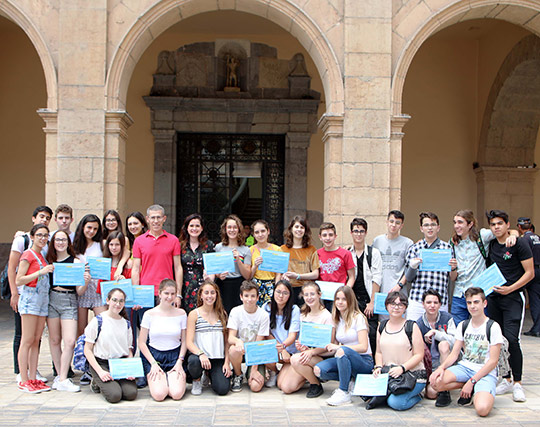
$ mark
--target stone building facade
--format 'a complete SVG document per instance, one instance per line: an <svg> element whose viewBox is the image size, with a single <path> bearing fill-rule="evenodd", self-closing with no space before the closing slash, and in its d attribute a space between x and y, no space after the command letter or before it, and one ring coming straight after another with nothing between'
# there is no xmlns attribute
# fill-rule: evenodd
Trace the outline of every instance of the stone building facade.
<svg viewBox="0 0 540 427"><path fill-rule="evenodd" d="M3 0L0 4L0 36L17 38L24 47L2 48L2 80L16 79L18 72L6 65L18 54L40 59L32 68L36 99L8 88L0 106L0 112L13 111L13 103L34 105L20 114L26 125L12 121L2 124L2 179L6 194L25 212L42 202L52 206L65 202L74 207L77 219L89 212L144 210L153 201L167 206L170 228L178 227L178 144L182 134L201 133L284 136L283 191L280 201L283 224L296 214L308 215L316 228L323 218L336 224L341 237L355 215L367 218L375 234L383 230L387 210L403 207L412 217L420 210L440 211L446 221L456 209L468 207L477 211L497 207L509 210L513 219L526 214L540 219L540 201L535 196L536 175L535 160L540 114L540 2L534 0L117 0L65 1ZM21 157L12 141L36 155L28 159L29 178L20 177L15 188L6 184L21 171L12 156ZM428 84L430 69L447 62L458 67L456 74L445 65L445 81L457 85ZM1 229L2 241L9 241L14 228L27 228L28 220L23 213ZM227 82L227 54L236 62L237 81ZM36 113L45 124L37 130ZM452 95L464 92L459 100ZM448 134L455 140L445 143ZM464 76L470 66L471 77Z"/></svg>

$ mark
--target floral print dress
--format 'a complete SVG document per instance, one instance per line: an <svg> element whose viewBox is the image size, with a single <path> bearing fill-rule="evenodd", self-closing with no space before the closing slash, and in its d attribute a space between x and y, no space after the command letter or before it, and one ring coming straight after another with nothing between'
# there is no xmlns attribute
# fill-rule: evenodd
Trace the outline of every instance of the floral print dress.
<svg viewBox="0 0 540 427"><path fill-rule="evenodd" d="M197 307L197 294L198 290L204 281L203 274L203 254L206 253L214 252L214 245L211 241L207 241L204 246L199 246L193 251L189 243L181 250L181 260L183 271L183 285L182 289L183 297L183 307L188 314L191 311Z"/></svg>

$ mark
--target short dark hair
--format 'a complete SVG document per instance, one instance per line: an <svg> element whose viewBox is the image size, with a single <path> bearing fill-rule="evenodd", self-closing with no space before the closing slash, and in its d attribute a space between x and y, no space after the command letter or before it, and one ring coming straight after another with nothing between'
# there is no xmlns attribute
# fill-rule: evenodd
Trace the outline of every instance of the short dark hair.
<svg viewBox="0 0 540 427"><path fill-rule="evenodd" d="M423 219L428 218L432 220L437 222L437 225L440 225L438 217L435 213L431 212L423 212L419 214L420 224L422 227L423 223Z"/></svg>
<svg viewBox="0 0 540 427"><path fill-rule="evenodd" d="M36 207L33 212L32 217L37 217L38 214L42 212L44 212L48 213L52 218L53 212L50 207L49 207L45 205Z"/></svg>
<svg viewBox="0 0 540 427"><path fill-rule="evenodd" d="M388 219L391 217L389 216L393 216L397 219L401 219L403 222L405 217L404 214L399 210L392 210L388 213L387 218Z"/></svg>
<svg viewBox="0 0 540 427"><path fill-rule="evenodd" d="M240 291L240 295L243 295L244 292L248 292L249 291L254 290L258 291L258 287L256 283L254 281L250 280L244 280L241 285L239 291Z"/></svg>
<svg viewBox="0 0 540 427"><path fill-rule="evenodd" d="M429 296L436 296L438 299L440 304L441 302L442 304L442 298L439 292L431 288L429 289L423 293L422 298L422 302L425 302L425 299Z"/></svg>
<svg viewBox="0 0 540 427"><path fill-rule="evenodd" d="M336 235L336 228L334 224L329 222L324 222L320 225L319 229L319 233L320 235L322 231L327 230L333 230Z"/></svg>
<svg viewBox="0 0 540 427"><path fill-rule="evenodd" d="M484 292L482 288L476 287L470 287L464 292L465 299L476 295L480 295L483 301L487 300Z"/></svg>
<svg viewBox="0 0 540 427"><path fill-rule="evenodd" d="M385 301L385 307L392 303L397 299L395 298L399 298L400 302L406 306L404 307L408 307L408 296L403 293L399 291L389 292Z"/></svg>
<svg viewBox="0 0 540 427"><path fill-rule="evenodd" d="M368 225L366 220L362 218L355 218L351 221L350 226L350 230L352 231L355 225L356 226L360 226L364 228L367 233L368 227Z"/></svg>
<svg viewBox="0 0 540 427"><path fill-rule="evenodd" d="M505 223L509 223L509 218L508 214L504 211L495 209L495 210L486 211L486 217L488 221L489 224L491 220L495 218L499 218L503 219Z"/></svg>

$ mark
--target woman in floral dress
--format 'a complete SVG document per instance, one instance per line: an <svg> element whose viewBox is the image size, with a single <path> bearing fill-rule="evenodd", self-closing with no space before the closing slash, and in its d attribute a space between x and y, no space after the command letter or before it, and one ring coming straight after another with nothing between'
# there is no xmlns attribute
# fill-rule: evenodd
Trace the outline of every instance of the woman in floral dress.
<svg viewBox="0 0 540 427"><path fill-rule="evenodd" d="M183 296L182 300L184 309L188 313L197 307L197 294L198 290L207 277L212 281L214 280L214 275L207 276L204 271L203 264L203 253L214 252L214 245L207 237L204 227L202 217L198 214L191 214L185 219L180 231L181 259L183 271L183 285L182 290Z"/></svg>

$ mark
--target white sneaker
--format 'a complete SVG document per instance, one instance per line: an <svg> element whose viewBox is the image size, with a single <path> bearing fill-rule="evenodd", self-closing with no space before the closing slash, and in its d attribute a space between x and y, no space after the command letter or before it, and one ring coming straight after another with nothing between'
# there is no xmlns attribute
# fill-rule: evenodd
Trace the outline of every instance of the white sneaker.
<svg viewBox="0 0 540 427"><path fill-rule="evenodd" d="M45 383L49 382L48 381L48 379L40 374L39 371L36 371L36 380L39 380Z"/></svg>
<svg viewBox="0 0 540 427"><path fill-rule="evenodd" d="M202 393L202 384L201 380L193 380L192 383L191 394L196 395L201 395Z"/></svg>
<svg viewBox="0 0 540 427"><path fill-rule="evenodd" d="M351 395L349 392L345 392L338 388L338 389L335 390L330 398L326 400L326 403L331 406L339 406L344 404L351 403Z"/></svg>
<svg viewBox="0 0 540 427"><path fill-rule="evenodd" d="M510 382L506 379L504 379L497 385L496 390L496 395L500 395L508 393L512 391L513 391L513 386L514 386L513 382L514 381Z"/></svg>
<svg viewBox="0 0 540 427"><path fill-rule="evenodd" d="M354 389L355 384L355 380L353 379L351 379L349 383L348 390L348 391L351 395Z"/></svg>
<svg viewBox="0 0 540 427"><path fill-rule="evenodd" d="M56 382L56 390L61 391L74 392L78 392L80 391L80 387L74 384L71 379L67 378L65 380ZM53 388L55 388L54 385L55 385L53 382Z"/></svg>
<svg viewBox="0 0 540 427"><path fill-rule="evenodd" d="M515 383L513 387L513 400L516 402L524 402L527 400L526 399L523 388L522 388L521 384L517 383Z"/></svg>
<svg viewBox="0 0 540 427"><path fill-rule="evenodd" d="M57 385L59 381L59 376L56 376L54 379L52 384L51 387L53 390L57 390Z"/></svg>
<svg viewBox="0 0 540 427"><path fill-rule="evenodd" d="M209 387L210 385L210 380L209 376L208 376L206 371L204 370L201 377L202 386L205 387Z"/></svg>
<svg viewBox="0 0 540 427"><path fill-rule="evenodd" d="M16 383L19 384L20 384L22 380L21 379L21 375L20 373L16 375Z"/></svg>
<svg viewBox="0 0 540 427"><path fill-rule="evenodd" d="M271 370L269 370L269 377L267 381L265 382L265 386L269 388L274 387L276 386L277 382L277 374L275 371Z"/></svg>

